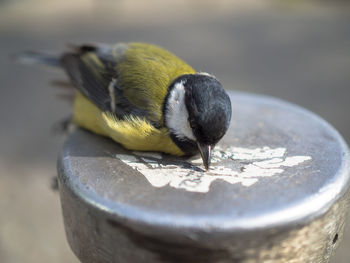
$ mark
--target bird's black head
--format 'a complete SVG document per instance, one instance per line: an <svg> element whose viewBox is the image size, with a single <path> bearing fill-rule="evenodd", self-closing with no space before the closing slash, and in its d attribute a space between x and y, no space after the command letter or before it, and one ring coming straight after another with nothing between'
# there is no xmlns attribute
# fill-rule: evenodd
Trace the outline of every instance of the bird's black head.
<svg viewBox="0 0 350 263"><path fill-rule="evenodd" d="M218 80L209 75L203 74L186 75L186 82L184 83L185 89L185 104L187 108L189 116L188 119L190 126L198 142L202 144L214 146L224 135L229 127L231 116L231 104L230 99Z"/></svg>
<svg viewBox="0 0 350 263"><path fill-rule="evenodd" d="M195 74L190 74L182 75L173 82L173 87L180 83L184 88L184 104L187 109L188 115L188 123L193 134L192 140L188 140L187 146L191 144L201 153L205 167L207 170L210 162L210 153L211 149L224 135L229 127L231 116L231 103L229 97L218 80L209 74L203 73L199 73ZM187 148L183 141L180 141L180 148Z"/></svg>

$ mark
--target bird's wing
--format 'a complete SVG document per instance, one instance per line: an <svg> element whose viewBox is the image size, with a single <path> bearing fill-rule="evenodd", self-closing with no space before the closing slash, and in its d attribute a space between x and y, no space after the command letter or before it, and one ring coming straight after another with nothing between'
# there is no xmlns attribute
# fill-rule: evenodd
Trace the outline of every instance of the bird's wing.
<svg viewBox="0 0 350 263"><path fill-rule="evenodd" d="M194 73L194 70L184 62L169 52L153 45L138 43L131 43L129 44L119 44L112 46L101 45L93 46L87 45L78 47L74 52L64 54L61 59L61 63L63 67L67 72L76 88L103 111L111 112L121 119L130 116L134 117L145 118L151 122L154 126L162 126L162 107L164 99L167 93L167 89L172 80L183 74Z"/></svg>
<svg viewBox="0 0 350 263"><path fill-rule="evenodd" d="M75 87L86 97L104 112L110 112L116 115L120 119L130 116L143 118L148 116L146 112L137 107L137 105L132 105L124 95L119 81L116 67L118 58L117 53L113 54L113 49L111 47L103 45L96 46L84 45L85 46L76 47L73 52L65 53L61 59L61 65L66 71ZM117 51L117 48L122 52L125 46L121 45L114 50Z"/></svg>

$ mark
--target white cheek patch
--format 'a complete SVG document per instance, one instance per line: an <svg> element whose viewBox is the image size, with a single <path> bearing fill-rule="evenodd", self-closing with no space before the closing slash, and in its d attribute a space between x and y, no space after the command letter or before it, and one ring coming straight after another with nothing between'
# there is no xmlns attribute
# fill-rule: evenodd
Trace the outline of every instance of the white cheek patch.
<svg viewBox="0 0 350 263"><path fill-rule="evenodd" d="M167 104L167 110L165 114L166 122L167 127L174 133L176 137L180 138L188 138L192 140L195 140L193 133L188 121L188 112L185 103L185 88L182 81L178 83L176 83L169 96Z"/></svg>

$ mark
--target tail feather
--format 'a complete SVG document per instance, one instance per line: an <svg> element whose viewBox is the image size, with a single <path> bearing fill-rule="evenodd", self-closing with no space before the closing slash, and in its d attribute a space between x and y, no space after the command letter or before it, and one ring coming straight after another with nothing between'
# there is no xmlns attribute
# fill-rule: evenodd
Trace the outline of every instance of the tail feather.
<svg viewBox="0 0 350 263"><path fill-rule="evenodd" d="M68 90L72 89L73 85L71 82L63 80L53 80L49 82L51 83L50 84L55 87L67 90L68 88Z"/></svg>
<svg viewBox="0 0 350 263"><path fill-rule="evenodd" d="M60 60L60 56L47 54L42 53L33 51L26 51L28 52L23 52L15 55L14 57L15 61L16 61L23 64L35 64L49 66L56 68L60 67L61 65Z"/></svg>

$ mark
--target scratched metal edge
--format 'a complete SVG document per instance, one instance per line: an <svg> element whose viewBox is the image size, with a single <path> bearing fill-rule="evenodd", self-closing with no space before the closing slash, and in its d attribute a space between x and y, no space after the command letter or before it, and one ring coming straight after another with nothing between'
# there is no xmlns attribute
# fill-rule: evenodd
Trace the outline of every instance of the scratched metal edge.
<svg viewBox="0 0 350 263"><path fill-rule="evenodd" d="M256 231L260 229L286 227L290 228L296 225L304 225L325 214L333 204L337 202L348 190L350 183L349 149L341 135L327 122L317 115L297 105L272 97L246 93L242 92L228 92L232 96L240 96L246 99L250 97L255 97L255 99L269 101L280 104L284 107L290 107L302 114L307 115L326 127L334 136L337 140L343 153L343 161L337 173L334 177L334 182L319 190L319 194L313 196L306 201L278 212L249 219L239 220L226 217L213 217L173 216L168 216L164 214L146 211L140 208L112 202L99 196L93 191L86 188L72 173L69 161L66 157L69 153L69 138L66 142L58 160L59 181L79 198L85 202L87 206L105 213L109 217L113 216L116 221L120 221L132 225L139 225L143 229L150 229L154 227L168 229L173 229L177 232L187 232L190 230L196 231L205 230L206 234L209 228L211 232L236 232L234 233ZM181 227L181 231L177 227Z"/></svg>
<svg viewBox="0 0 350 263"><path fill-rule="evenodd" d="M310 262L327 263L342 239L345 217L349 201L350 190L336 202L331 207L325 214L309 223L301 225L294 225L287 228L262 229L262 233L258 231L248 233L227 233L223 236L208 232L204 235L194 236L189 232L172 231L158 228L151 232L145 233L138 228L116 220L93 207L81 206L85 203L77 195L64 185L60 185L61 199L68 242L75 255L83 262L166 262L170 263L179 262L201 262L205 263L214 262L265 262L265 260L272 262ZM127 249L122 256L118 245L119 239L125 240ZM130 255L137 255L135 259L130 260ZM108 232L101 234L101 228ZM101 225L108 225L107 229Z"/></svg>

